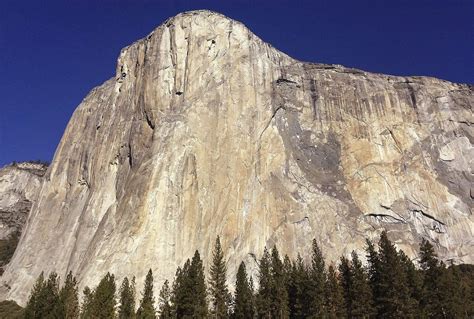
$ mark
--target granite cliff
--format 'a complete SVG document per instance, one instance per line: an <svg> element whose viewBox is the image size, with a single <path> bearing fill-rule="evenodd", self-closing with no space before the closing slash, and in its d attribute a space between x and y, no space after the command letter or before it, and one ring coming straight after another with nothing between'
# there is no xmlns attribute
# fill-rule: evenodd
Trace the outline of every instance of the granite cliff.
<svg viewBox="0 0 474 319"><path fill-rule="evenodd" d="M146 37L123 49L118 57L116 76L93 89L74 112L56 152L15 254L1 279L1 296L24 304L30 288L41 271L56 271L62 276L70 270L77 274L81 287L97 283L105 272L112 271L118 276L135 275L140 284L151 266L158 284L172 278L176 269L198 248L207 263L215 236L220 235L229 263L229 275L233 279L239 262L244 259L252 272L264 246L278 245L281 252L293 256L299 251L306 257L312 237L318 240L328 260L335 260L342 254L363 250L366 238L375 238L385 228L390 238L411 257L416 258L418 243L423 236L434 243L443 259L467 263L474 263L473 171L474 167L473 87L426 77L402 77L370 73L341 66L300 62L284 54L258 38L241 23L209 11L192 11L170 18Z"/></svg>
<svg viewBox="0 0 474 319"><path fill-rule="evenodd" d="M6 166L0 169L0 273L3 273L3 268L9 261L16 247L20 235L22 231L33 202L37 200L43 177L47 168L46 164L38 162L23 162L21 163L14 163Z"/></svg>

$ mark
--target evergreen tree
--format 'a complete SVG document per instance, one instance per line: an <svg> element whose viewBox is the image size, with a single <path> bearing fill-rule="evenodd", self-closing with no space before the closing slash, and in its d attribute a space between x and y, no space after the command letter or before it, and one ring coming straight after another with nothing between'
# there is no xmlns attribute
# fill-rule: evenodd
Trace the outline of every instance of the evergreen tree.
<svg viewBox="0 0 474 319"><path fill-rule="evenodd" d="M24 311L24 315L25 319L31 319L40 318L39 315L38 310L39 298L44 284L44 273L42 272L37 279L30 295Z"/></svg>
<svg viewBox="0 0 474 319"><path fill-rule="evenodd" d="M54 318L58 317L58 311L60 307L59 302L59 276L53 271L48 278L48 280L44 281L44 276L42 273L37 280L30 297L25 310L25 318Z"/></svg>
<svg viewBox="0 0 474 319"><path fill-rule="evenodd" d="M326 275L325 264L323 256L321 251L317 243L316 239L313 239L312 246L312 254L310 272L310 282L311 282L309 299L310 305L310 312L312 318L320 318L326 316L326 313L324 305L324 288L326 280Z"/></svg>
<svg viewBox="0 0 474 319"><path fill-rule="evenodd" d="M208 314L208 309L206 297L206 290L204 274L204 268L198 251L196 251L191 262L187 260L182 269L178 269L173 287L173 292L174 312L176 317L181 318L205 318Z"/></svg>
<svg viewBox="0 0 474 319"><path fill-rule="evenodd" d="M274 290L273 287L274 285L271 271L271 257L266 247L262 257L260 260L259 269L259 288L257 296L257 309L258 317L261 318L270 319L272 315L272 306L273 294Z"/></svg>
<svg viewBox="0 0 474 319"><path fill-rule="evenodd" d="M350 310L349 317L358 318L367 318L371 317L374 313L373 303L372 298L372 294L367 275L357 254L353 250L352 255L352 263L350 269L350 281L349 294L351 301L351 305Z"/></svg>
<svg viewBox="0 0 474 319"><path fill-rule="evenodd" d="M461 289L461 285L456 280L456 276L439 261L432 245L427 240L423 239L420 248L420 265L424 275L422 296L420 304L424 315L429 318L455 318L463 316L463 304L462 297L459 293Z"/></svg>
<svg viewBox="0 0 474 319"><path fill-rule="evenodd" d="M325 307L327 315L327 318L344 318L345 316L344 307L343 292L338 279L336 271L331 264L328 269L326 280L325 289Z"/></svg>
<svg viewBox="0 0 474 319"><path fill-rule="evenodd" d="M144 290L142 294L142 298L139 307L137 311L137 319L152 319L156 318L156 311L154 305L155 302L153 292L153 276L151 268L146 275Z"/></svg>
<svg viewBox="0 0 474 319"><path fill-rule="evenodd" d="M388 238L385 230L380 237L379 245L380 249L379 254L380 272L378 276L378 295L376 297L376 302L378 306L377 312L379 317L387 318L392 317L410 317L414 316L416 302L411 297L407 277L406 270L395 247Z"/></svg>
<svg viewBox="0 0 474 319"><path fill-rule="evenodd" d="M55 311L55 316L58 318L70 319L74 319L79 318L80 313L78 295L78 291L76 278L72 274L70 271L67 276L64 284L59 293L59 300L57 309Z"/></svg>
<svg viewBox="0 0 474 319"><path fill-rule="evenodd" d="M205 281L204 269L203 264L198 251L196 250L191 262L189 277L192 285L191 286L194 297L195 302L194 307L194 317L199 318L203 318L207 317L208 313L207 295Z"/></svg>
<svg viewBox="0 0 474 319"><path fill-rule="evenodd" d="M379 255L374 245L371 240L366 240L367 245L366 250L366 256L368 264L368 276L374 299L376 309L378 309L379 303L378 297L382 296L381 289L383 288L380 286L381 266Z"/></svg>
<svg viewBox="0 0 474 319"><path fill-rule="evenodd" d="M246 270L245 263L241 262L237 273L235 293L233 314L233 318L238 319L254 318L254 306L253 302L254 298L253 293L253 288L248 278Z"/></svg>
<svg viewBox="0 0 474 319"><path fill-rule="evenodd" d="M351 317L352 299L351 293L352 279L352 275L350 261L346 257L342 256L340 260L339 268L340 280L341 285L342 289L344 303L343 304L345 311L344 317Z"/></svg>
<svg viewBox="0 0 474 319"><path fill-rule="evenodd" d="M210 271L209 287L211 299L211 313L213 318L229 318L229 309L231 298L226 281L226 276L227 268L224 259L224 255L221 247L219 235L216 240L213 255L213 259Z"/></svg>
<svg viewBox="0 0 474 319"><path fill-rule="evenodd" d="M107 273L102 279L94 291L91 309L92 318L104 319L115 318L115 310L116 302L115 295L116 289L115 278L113 274Z"/></svg>
<svg viewBox="0 0 474 319"><path fill-rule="evenodd" d="M120 290L120 304L118 310L118 319L132 319L136 317L135 314L135 279L133 278L131 284L127 277L125 277L122 282Z"/></svg>
<svg viewBox="0 0 474 319"><path fill-rule="evenodd" d="M284 269L283 264L280 258L279 253L275 245L272 250L271 261L271 273L273 286L272 301L271 303L272 315L273 318L289 318L288 303L288 298L285 281L286 281Z"/></svg>
<svg viewBox="0 0 474 319"><path fill-rule="evenodd" d="M422 297L422 289L423 281L420 270L419 272L413 263L405 253L401 249L399 252L399 259L401 260L402 266L406 275L409 290L411 299L413 303L413 313L414 317L420 317L422 314L420 310L420 301Z"/></svg>
<svg viewBox="0 0 474 319"><path fill-rule="evenodd" d="M291 272L289 275L288 293L289 303L290 318L308 318L311 314L310 310L311 300L311 282L308 270L304 264L303 260L299 254L298 255L296 261L292 264L291 268Z"/></svg>
<svg viewBox="0 0 474 319"><path fill-rule="evenodd" d="M81 319L86 319L93 318L93 311L94 293L90 288L86 286L83 291L84 298L81 307Z"/></svg>
<svg viewBox="0 0 474 319"><path fill-rule="evenodd" d="M173 310L171 302L172 298L172 293L169 286L168 280L165 280L165 281L159 294L159 314L160 312L159 318L162 319L169 319L173 318Z"/></svg>

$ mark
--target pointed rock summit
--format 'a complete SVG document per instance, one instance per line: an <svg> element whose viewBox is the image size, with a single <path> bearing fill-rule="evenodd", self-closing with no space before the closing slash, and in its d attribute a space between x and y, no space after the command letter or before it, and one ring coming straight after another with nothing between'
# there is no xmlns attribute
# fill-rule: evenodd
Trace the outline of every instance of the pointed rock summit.
<svg viewBox="0 0 474 319"><path fill-rule="evenodd" d="M77 274L81 287L95 285L108 270L120 278L135 275L140 284L151 266L158 286L166 279L172 279L176 269L199 248L207 268L211 255L212 246L218 234L228 259L229 275L233 281L240 261L246 261L250 273L256 272L255 258L259 258L265 246L277 245L282 254L308 256L312 238L316 238L328 260L335 261L340 255L365 249L365 238L375 238L386 228L391 239L411 257L415 257L422 236L434 243L443 259L474 263L473 171L474 147L473 91L471 86L425 77L404 77L375 74L340 66L300 62L282 53L258 38L242 24L215 12L193 11L180 14L166 21L146 37L123 49L118 57L116 76L93 89L74 112L45 177L38 199L34 204L17 250L1 279L2 297L24 303L39 272L56 271L63 277L69 270Z"/></svg>

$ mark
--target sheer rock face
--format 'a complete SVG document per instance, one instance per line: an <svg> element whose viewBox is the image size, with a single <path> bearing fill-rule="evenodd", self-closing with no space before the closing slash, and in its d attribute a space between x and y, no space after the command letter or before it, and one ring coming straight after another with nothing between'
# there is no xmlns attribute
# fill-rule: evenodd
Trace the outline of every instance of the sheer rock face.
<svg viewBox="0 0 474 319"><path fill-rule="evenodd" d="M366 238L375 238L385 228L398 246L415 258L421 236L428 238L438 247L442 259L474 263L473 173L474 103L472 87L424 77L398 77L369 73L344 67L300 62L289 57L260 40L242 24L212 12L198 11L181 14L167 21L145 38L123 49L118 59L116 76L93 90L75 111L58 148L38 200L34 205L18 249L3 278L3 295L24 304L30 288L41 271L56 271L63 276L70 270L78 274L81 287L96 284L106 271L114 272L118 277L135 275L140 284L151 266L158 286L166 279L172 279L176 269L199 248L207 266L215 237L219 234L229 262L229 278L233 281L239 262L244 259L253 273L264 246L278 245L281 253L294 257L299 251L307 259L312 237L318 240L327 258L334 261L342 254L363 250Z"/></svg>
<svg viewBox="0 0 474 319"><path fill-rule="evenodd" d="M31 208L32 203L36 201L40 190L43 176L46 170L47 166L39 163L24 162L8 165L0 169L0 245L2 249L0 259L0 276L3 271L5 266L9 261L12 254L15 248L18 238L22 231Z"/></svg>
<svg viewBox="0 0 474 319"><path fill-rule="evenodd" d="M21 232L25 223L33 202L36 201L41 187L42 179L47 167L46 165L37 163L24 162L8 165L0 169L0 240L4 240L16 232Z"/></svg>

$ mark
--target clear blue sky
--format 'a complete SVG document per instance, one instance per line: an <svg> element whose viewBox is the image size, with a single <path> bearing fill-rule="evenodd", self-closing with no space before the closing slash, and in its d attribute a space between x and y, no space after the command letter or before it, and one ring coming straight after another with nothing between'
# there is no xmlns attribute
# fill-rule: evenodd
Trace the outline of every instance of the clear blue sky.
<svg viewBox="0 0 474 319"><path fill-rule="evenodd" d="M400 75L422 75L433 76L456 82L474 83L474 0L392 0L305 1L293 0L241 1L221 0L216 1L88 0L29 0L0 0L0 166L10 162L34 159L51 160L66 125L73 111L90 89L114 75L116 59L121 48L144 36L169 17L183 11L198 9L208 9L220 12L245 24L256 34L282 51L300 60L324 63L335 63L370 71Z"/></svg>

